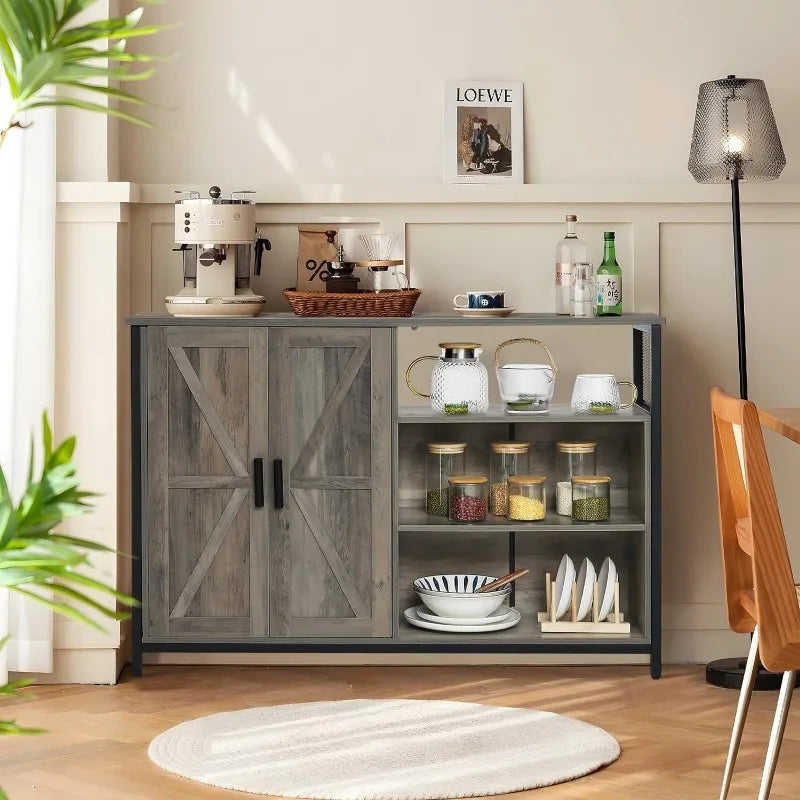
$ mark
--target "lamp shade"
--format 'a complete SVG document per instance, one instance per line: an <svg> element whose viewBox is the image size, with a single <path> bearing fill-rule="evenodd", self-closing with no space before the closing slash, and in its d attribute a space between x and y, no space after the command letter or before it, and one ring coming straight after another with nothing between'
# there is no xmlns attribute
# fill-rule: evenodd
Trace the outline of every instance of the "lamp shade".
<svg viewBox="0 0 800 800"><path fill-rule="evenodd" d="M688 168L695 180L701 183L723 183L736 178L745 182L777 179L786 163L785 156L765 85L762 80L731 76L702 83L699 90Z"/></svg>

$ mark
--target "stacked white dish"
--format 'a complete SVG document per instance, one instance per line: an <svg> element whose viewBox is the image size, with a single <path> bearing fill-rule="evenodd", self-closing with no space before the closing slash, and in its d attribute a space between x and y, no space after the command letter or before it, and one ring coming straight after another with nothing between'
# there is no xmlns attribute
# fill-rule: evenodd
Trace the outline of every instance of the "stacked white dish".
<svg viewBox="0 0 800 800"><path fill-rule="evenodd" d="M433 575L420 578L414 581L414 588L423 604L405 610L404 616L409 625L430 630L454 633L482 633L507 629L519 623L521 616L517 610L504 604L511 592L510 584L493 591L478 593L479 589L497 579L490 576L462 573Z"/></svg>
<svg viewBox="0 0 800 800"><path fill-rule="evenodd" d="M599 603L597 621L602 622L608 618L614 603L614 587L618 580L618 572L614 562L609 556L605 559L598 574L593 564L588 558L584 558L576 577L575 564L566 553L561 559L555 583L555 595L556 599L555 618L561 619L570 608L572 583L577 583L577 613L576 618L578 622L586 620L592 608L594 583L597 583Z"/></svg>

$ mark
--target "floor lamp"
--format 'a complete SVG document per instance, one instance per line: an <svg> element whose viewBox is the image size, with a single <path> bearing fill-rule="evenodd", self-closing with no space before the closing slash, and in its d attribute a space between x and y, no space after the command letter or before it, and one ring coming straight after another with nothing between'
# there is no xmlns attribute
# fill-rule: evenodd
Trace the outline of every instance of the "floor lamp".
<svg viewBox="0 0 800 800"><path fill-rule="evenodd" d="M725 78L702 83L699 92L688 169L698 183L731 183L734 273L737 322L740 398L748 399L744 293L743 289L739 181L762 181L778 179L786 161L764 81L730 75ZM740 688L745 664L744 657L712 661L706 667L706 680L711 684L728 688ZM761 690L779 689L781 677L760 668L754 689Z"/></svg>

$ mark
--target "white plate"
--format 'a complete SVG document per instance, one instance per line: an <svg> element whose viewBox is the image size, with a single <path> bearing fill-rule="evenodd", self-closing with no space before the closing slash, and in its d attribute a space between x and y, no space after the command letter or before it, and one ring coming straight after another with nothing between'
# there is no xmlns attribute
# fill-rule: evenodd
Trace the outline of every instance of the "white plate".
<svg viewBox="0 0 800 800"><path fill-rule="evenodd" d="M511 616L512 610L510 607L504 605L494 611L486 617L480 618L462 618L439 616L433 613L423 605L416 607L417 616L426 621L442 624L459 625L484 625L489 623L500 622Z"/></svg>
<svg viewBox="0 0 800 800"><path fill-rule="evenodd" d="M614 599L614 588L618 578L618 574L616 566L611 558L607 557L602 564L598 579L598 593L600 606L598 618L598 621L604 621L608 616L613 607Z"/></svg>
<svg viewBox="0 0 800 800"><path fill-rule="evenodd" d="M593 598L593 589L596 578L596 572L592 563L588 558L584 558L578 573L577 586L578 603L577 620L582 621L586 618L591 609Z"/></svg>
<svg viewBox="0 0 800 800"><path fill-rule="evenodd" d="M569 608L571 599L571 588L576 576L575 565L569 556L566 553L562 558L559 567L556 580L556 619L562 618Z"/></svg>
<svg viewBox="0 0 800 800"><path fill-rule="evenodd" d="M501 308L475 309L455 307L452 309L463 317L472 318L486 317L493 318L509 317L517 309L513 308Z"/></svg>
<svg viewBox="0 0 800 800"><path fill-rule="evenodd" d="M435 622L430 622L419 617L417 612L419 607L413 607L404 610L404 616L409 625L425 629L443 632L462 633L483 633L502 630L513 627L519 623L522 615L515 609L511 609L511 614L500 622L490 622L480 625L454 625Z"/></svg>

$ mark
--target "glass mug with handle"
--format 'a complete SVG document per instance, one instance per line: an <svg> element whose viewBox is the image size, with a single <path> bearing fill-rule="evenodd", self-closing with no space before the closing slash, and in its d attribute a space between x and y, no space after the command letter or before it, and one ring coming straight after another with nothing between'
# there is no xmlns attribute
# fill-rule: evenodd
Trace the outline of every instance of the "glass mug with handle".
<svg viewBox="0 0 800 800"><path fill-rule="evenodd" d="M635 385L629 381L617 381L613 374L579 374L576 378L573 390L571 405L572 410L577 413L592 413L605 414L616 413L622 409L629 409L635 404L638 398L638 391ZM621 403L619 386L629 386L632 392L632 397L630 403Z"/></svg>

